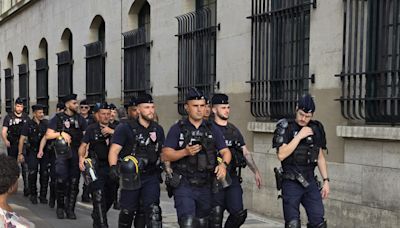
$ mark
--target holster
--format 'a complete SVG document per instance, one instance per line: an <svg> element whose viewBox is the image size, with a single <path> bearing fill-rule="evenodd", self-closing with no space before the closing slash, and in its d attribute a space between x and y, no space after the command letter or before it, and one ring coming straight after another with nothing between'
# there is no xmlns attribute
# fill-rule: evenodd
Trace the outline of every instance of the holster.
<svg viewBox="0 0 400 228"><path fill-rule="evenodd" d="M276 166L274 169L276 182L276 186L278 191L280 191L282 188L283 175L283 171L281 167L277 168Z"/></svg>

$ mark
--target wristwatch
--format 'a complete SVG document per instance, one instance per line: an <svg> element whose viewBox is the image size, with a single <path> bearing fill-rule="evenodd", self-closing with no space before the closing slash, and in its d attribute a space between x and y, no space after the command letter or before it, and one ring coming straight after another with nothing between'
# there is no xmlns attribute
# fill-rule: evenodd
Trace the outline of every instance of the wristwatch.
<svg viewBox="0 0 400 228"><path fill-rule="evenodd" d="M327 176L327 178L323 178L323 182L327 181L330 182L330 180Z"/></svg>

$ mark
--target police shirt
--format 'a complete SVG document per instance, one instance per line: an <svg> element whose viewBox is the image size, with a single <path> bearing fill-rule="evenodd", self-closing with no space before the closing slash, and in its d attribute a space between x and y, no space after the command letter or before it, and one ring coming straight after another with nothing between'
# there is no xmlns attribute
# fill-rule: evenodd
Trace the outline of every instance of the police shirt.
<svg viewBox="0 0 400 228"><path fill-rule="evenodd" d="M121 122L116 128L114 134L112 138L112 142L119 145L123 147L123 148L120 154L120 158L126 156L132 153L134 151L127 151L132 149L134 145L132 144L141 138L146 136L141 135L140 132L145 132L152 129L156 130L149 132L149 138L154 142L159 142L160 148L164 144L165 138L164 131L162 127L155 122L153 120L147 128L146 128L140 124L138 120L131 120L136 122L138 129L137 128L138 135L134 135L132 128L128 122ZM158 150L158 155L160 152Z"/></svg>
<svg viewBox="0 0 400 228"><path fill-rule="evenodd" d="M87 125L88 126L94 123L96 123L96 121L94 119L93 114L92 116L91 114L86 117L86 118L82 116L85 120Z"/></svg>
<svg viewBox="0 0 400 228"><path fill-rule="evenodd" d="M57 132L60 132L61 130L57 128L58 116L58 115L62 115L66 119L63 121L63 125L62 127L64 132L71 132L72 129L77 129L77 131L84 132L87 127L87 124L85 120L81 115L77 114L70 116L64 113L60 113L57 115L49 121L48 128L53 130ZM72 138L72 145L79 146L81 139L82 138L74 138L77 136L73 136L75 135L69 133Z"/></svg>
<svg viewBox="0 0 400 228"><path fill-rule="evenodd" d="M14 112L9 114L4 118L3 125L3 127L7 127L8 129L8 135L7 137L9 141L10 139L10 143L14 144L15 142L17 145L21 132L23 126L29 119L28 115L26 113L22 113L21 117L16 116Z"/></svg>
<svg viewBox="0 0 400 228"><path fill-rule="evenodd" d="M227 131L233 130L228 128L228 125L226 126L219 125L215 122L214 121L215 126L220 130L223 135L225 139L225 142L228 147L233 145L234 142L232 142L233 140L226 137L229 132ZM244 139L240 131L237 127L232 124L229 124L233 129L235 136L235 140L238 140L241 146L244 146L245 144Z"/></svg>
<svg viewBox="0 0 400 228"><path fill-rule="evenodd" d="M27 137L28 141L30 145L30 149L34 149L37 151L40 144L41 139L43 138L46 132L48 125L48 120L44 119L39 122L39 124L32 119L29 119L26 124L25 123L22 129L21 134L21 135Z"/></svg>
<svg viewBox="0 0 400 228"><path fill-rule="evenodd" d="M100 160L98 161L108 162L108 153L112 135L103 135L101 132L101 127L99 123L93 123L86 128L85 134L83 137L82 142L87 144L91 144L89 146L89 155L92 159L94 155L95 157L96 158ZM114 127L110 125L108 126L113 129L114 129Z"/></svg>
<svg viewBox="0 0 400 228"><path fill-rule="evenodd" d="M180 141L181 131L180 122L178 122L171 127L167 135L164 145L164 147L168 147L176 150L182 147L182 145L180 145ZM224 137L221 132L216 125L212 123L211 126L211 130L215 143L216 149L219 151L225 148L227 148ZM187 119L183 119L183 123L187 129L193 132L193 131L197 131L201 128L206 128L207 123L204 119L198 129Z"/></svg>

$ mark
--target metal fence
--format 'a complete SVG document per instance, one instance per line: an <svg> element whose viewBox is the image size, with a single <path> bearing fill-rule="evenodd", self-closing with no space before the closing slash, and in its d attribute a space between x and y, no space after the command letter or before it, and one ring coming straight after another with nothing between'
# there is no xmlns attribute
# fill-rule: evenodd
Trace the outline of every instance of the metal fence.
<svg viewBox="0 0 400 228"><path fill-rule="evenodd" d="M106 94L105 87L105 61L106 53L105 55L102 42L98 41L93 43L87 44L85 45L86 51L86 99L88 103L92 105L96 103L105 101Z"/></svg>
<svg viewBox="0 0 400 228"><path fill-rule="evenodd" d="M23 101L24 105L24 111L29 114L29 73L28 69L27 64L20 64L19 66L18 64L19 72L19 99L20 97Z"/></svg>
<svg viewBox="0 0 400 228"><path fill-rule="evenodd" d="M399 12L400 2L397 0L344 0L344 25L343 48L342 71L336 76L340 78L342 95L339 99L341 106L341 111L344 118L351 120L362 120L369 124L379 123L380 124L394 124L400 122L400 48L400 23Z"/></svg>
<svg viewBox="0 0 400 228"><path fill-rule="evenodd" d="M309 52L310 12L311 6L316 7L316 3L309 0L252 0L252 15L248 17L251 21L251 78L248 82L251 86L251 112L253 116L259 119L270 119L274 120L286 117L293 117L298 97L308 92L310 78L313 83L313 76L309 76Z"/></svg>
<svg viewBox="0 0 400 228"><path fill-rule="evenodd" d="M6 68L8 69L4 69L5 75L5 109L7 113L10 113L13 109L14 92L13 85L13 80L14 76L11 68Z"/></svg>
<svg viewBox="0 0 400 228"><path fill-rule="evenodd" d="M176 87L178 90L178 110L179 114L183 115L187 114L184 109L185 97L190 87L195 87L201 90L209 97L213 94L217 86L216 79L216 34L219 27L212 18L216 18L212 14L210 8L204 8L177 17L178 23L178 34L176 35L178 38L178 86Z"/></svg>
<svg viewBox="0 0 400 228"><path fill-rule="evenodd" d="M49 106L49 102L48 104L49 99L48 90L48 71L49 67L48 66L47 60L46 58L43 58L35 60L36 64L36 95L37 103L45 106L44 112L46 116L48 114Z"/></svg>
<svg viewBox="0 0 400 228"><path fill-rule="evenodd" d="M141 27L141 28L130 31L123 33L124 41L124 87L123 91L124 95L124 104L128 104L129 101L132 96L137 96L143 93L151 93L150 70L150 50L151 42L148 42L147 34L145 27Z"/></svg>
<svg viewBox="0 0 400 228"><path fill-rule="evenodd" d="M73 62L71 54L69 51L62 51L64 52L57 53L58 61L57 65L58 67L58 99L60 100L65 96L72 93L73 91Z"/></svg>

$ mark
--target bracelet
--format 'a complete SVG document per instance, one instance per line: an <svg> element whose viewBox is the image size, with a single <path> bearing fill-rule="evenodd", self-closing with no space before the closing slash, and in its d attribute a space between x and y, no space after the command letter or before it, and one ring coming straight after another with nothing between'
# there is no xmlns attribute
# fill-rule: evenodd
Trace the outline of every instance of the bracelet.
<svg viewBox="0 0 400 228"><path fill-rule="evenodd" d="M327 178L323 178L324 183L326 181L330 182L330 180L327 176Z"/></svg>

